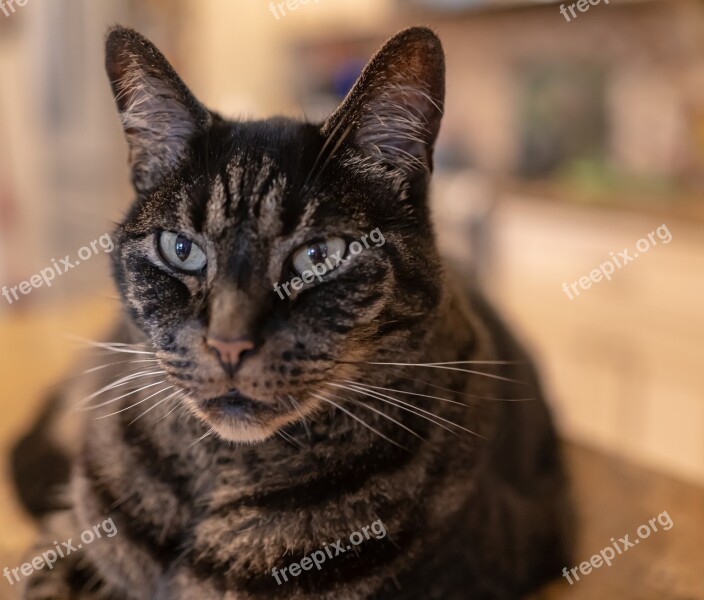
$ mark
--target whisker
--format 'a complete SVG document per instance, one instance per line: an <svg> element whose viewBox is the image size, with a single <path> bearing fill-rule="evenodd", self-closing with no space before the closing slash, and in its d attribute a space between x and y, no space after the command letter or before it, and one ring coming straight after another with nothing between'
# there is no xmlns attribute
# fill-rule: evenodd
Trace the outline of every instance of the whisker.
<svg viewBox="0 0 704 600"><path fill-rule="evenodd" d="M307 436L310 443L312 443L312 435L305 415L302 411L299 403L295 399L292 395L288 395L288 398L296 411L299 415Z"/></svg>
<svg viewBox="0 0 704 600"><path fill-rule="evenodd" d="M177 391L169 395L163 399L156 403L130 422L128 425L129 426L136 422L154 409L163 403L183 392L181 390L177 390ZM170 386L173 387L175 386Z"/></svg>
<svg viewBox="0 0 704 600"><path fill-rule="evenodd" d="M86 345L114 352L120 352L136 354L140 354L155 355L155 352L151 352L144 350L137 350L134 348L141 348L145 346L138 344L129 344L118 342L107 343L105 342L99 342L76 336L69 336L69 339L80 342Z"/></svg>
<svg viewBox="0 0 704 600"><path fill-rule="evenodd" d="M141 350L132 352L125 348L91 348L89 352L93 355L102 357L107 356L112 356L117 353L130 354L146 354L155 356L157 353L143 351Z"/></svg>
<svg viewBox="0 0 704 600"><path fill-rule="evenodd" d="M427 363L395 363L373 362L368 362L363 364L376 365L400 366L409 367L419 367L434 368L468 373L482 376L493 379L519 384L527 385L527 382L489 373L468 369L464 369L448 366L438 363L439 364Z"/></svg>
<svg viewBox="0 0 704 600"><path fill-rule="evenodd" d="M142 386L132 390L116 398L114 398L96 405L92 405L87 407L82 407L76 409L81 412L86 412L95 410L113 403L149 388L158 385L160 385L166 382L166 380L161 381Z"/></svg>
<svg viewBox="0 0 704 600"><path fill-rule="evenodd" d="M468 405L458 401L453 400L435 396L412 392L405 391L368 384L364 384L366 388L372 388L392 392L421 397L438 400L462 406L468 408L473 408ZM343 382L355 385L362 385L350 380L342 380Z"/></svg>
<svg viewBox="0 0 704 600"><path fill-rule="evenodd" d="M377 362L371 362L363 360L338 360L336 363L354 365L406 365L410 366L431 365L527 365L529 361L523 360L455 360L444 362L407 363ZM392 350L392 348L385 348L385 350ZM391 321L396 323L401 321Z"/></svg>
<svg viewBox="0 0 704 600"><path fill-rule="evenodd" d="M385 398L394 403L398 403L397 406L401 405L431 416L435 419L442 421L478 437L484 437L479 434L464 427L452 421L426 410L390 396L361 387L361 384L355 384L351 387L341 386L338 384L329 383L328 385L333 385L337 387L342 387L351 391L356 391L370 397L375 397L381 400ZM446 429L448 429L439 423L434 423Z"/></svg>
<svg viewBox="0 0 704 600"><path fill-rule="evenodd" d="M157 423L159 423L165 419L174 412L180 408L184 406L180 403L179 402L176 406L158 420ZM185 396L184 392L183 395L178 398L178 400L180 400Z"/></svg>
<svg viewBox="0 0 704 600"><path fill-rule="evenodd" d="M399 379L406 379L406 380L422 384L444 391L459 394L466 397L480 400L502 402L515 402L534 401L535 397L519 398L498 398L482 396L462 391L458 391L419 379L403 376Z"/></svg>
<svg viewBox="0 0 704 600"><path fill-rule="evenodd" d="M214 433L214 429L210 428L206 433L197 439L189 445L187 449L189 449L194 446L198 443Z"/></svg>
<svg viewBox="0 0 704 600"><path fill-rule="evenodd" d="M505 361L497 360L473 360L469 361L457 361L439 362L419 363L426 365L448 365L465 364L488 365L510 365L527 364L526 361L518 360Z"/></svg>
<svg viewBox="0 0 704 600"><path fill-rule="evenodd" d="M334 158L335 154L342 145L354 127L354 125L352 122L345 130L337 141L323 164L315 175L311 184L311 188L318 181L325 169L333 158Z"/></svg>
<svg viewBox="0 0 704 600"><path fill-rule="evenodd" d="M86 405L89 401L103 393L122 386L127 385L139 378L143 377L145 378L155 376L161 376L165 374L165 372L161 370L150 372L147 371L125 376L112 383L107 385L85 398L79 405L81 407Z"/></svg>
<svg viewBox="0 0 704 600"><path fill-rule="evenodd" d="M304 446L289 434L279 429L276 433L286 442L292 445L297 448L304 448Z"/></svg>
<svg viewBox="0 0 704 600"><path fill-rule="evenodd" d="M352 418L374 433L378 435L383 439L396 446L405 450L409 449L399 444L382 433L343 407L333 401L315 393L312 393L313 396L331 405Z"/></svg>
<svg viewBox="0 0 704 600"><path fill-rule="evenodd" d="M158 359L143 359L137 360L120 361L90 368L84 371L71 376L65 377L56 382L44 387L45 393L55 389L72 383L82 378L86 375L115 365L146 362L158 362ZM121 370L121 374L128 374L135 370L141 369L145 366L143 365L137 367L124 369Z"/></svg>
<svg viewBox="0 0 704 600"><path fill-rule="evenodd" d="M361 394L370 398L382 401L401 410L404 410L418 417L426 420L444 429L453 435L458 436L457 432L421 413L419 408L409 404L405 406L402 404L406 404L401 401L387 396L388 400L381 397L376 392L344 386L343 387L354 393ZM437 416L427 411L423 411L435 417Z"/></svg>
<svg viewBox="0 0 704 600"><path fill-rule="evenodd" d="M153 397L168 390L173 388L175 386L168 386L129 406L114 412L107 415L102 415L94 419L97 420L101 420L127 411L137 406L146 402Z"/></svg>
<svg viewBox="0 0 704 600"><path fill-rule="evenodd" d="M399 421L377 409L362 402L356 400L350 399L340 398L337 396L333 396L333 397L341 400L345 400L353 402L357 405L372 411L386 419L394 423L407 431L425 443L429 443L428 441L415 431L409 427Z"/></svg>
<svg viewBox="0 0 704 600"><path fill-rule="evenodd" d="M408 395L422 397L446 402L470 408L475 408L471 406L458 401L445 398L397 389L371 385L372 384L363 384L367 388L371 388ZM488 401L507 402L517 402L534 401L535 397L512 399L507 399L489 398L465 393L434 385L424 381L411 379L413 381L417 381L453 393L466 395L473 398L477 398ZM358 385L362 385L350 380L337 380L344 382Z"/></svg>
<svg viewBox="0 0 704 600"><path fill-rule="evenodd" d="M158 362L158 359L140 359L138 360L119 361L111 363L98 366L85 370L80 374L89 374L103 369L122 364L129 364L151 362Z"/></svg>
<svg viewBox="0 0 704 600"><path fill-rule="evenodd" d="M314 177L313 185L318 179L331 159L340 147L342 143L352 130L353 125L349 125L329 154L325 162L318 172L315 172L320 160L323 156L329 145L334 139L339 129L347 120L347 113L340 118L332 131L328 134L324 143L314 162L312 167L304 182L302 189L305 191L309 188L310 179Z"/></svg>

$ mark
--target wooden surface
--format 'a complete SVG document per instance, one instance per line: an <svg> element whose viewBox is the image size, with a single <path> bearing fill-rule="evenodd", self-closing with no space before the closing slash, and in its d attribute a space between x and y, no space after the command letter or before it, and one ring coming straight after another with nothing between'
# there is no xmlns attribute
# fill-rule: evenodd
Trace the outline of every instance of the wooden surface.
<svg viewBox="0 0 704 600"><path fill-rule="evenodd" d="M666 510L673 524L667 532L660 528L613 560L611 566L601 566L571 585L564 579L550 586L532 600L574 599L633 600L704 600L704 489L647 471L601 453L570 445L567 452L578 516L579 528L573 565L567 565L569 569L590 558L611 544L611 537L617 541L628 533L630 541L635 541L639 527Z"/></svg>

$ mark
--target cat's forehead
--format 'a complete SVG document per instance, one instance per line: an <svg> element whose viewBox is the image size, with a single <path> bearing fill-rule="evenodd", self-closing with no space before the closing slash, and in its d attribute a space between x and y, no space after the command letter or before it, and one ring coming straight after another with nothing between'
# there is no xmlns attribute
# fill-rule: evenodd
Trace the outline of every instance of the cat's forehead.
<svg viewBox="0 0 704 600"><path fill-rule="evenodd" d="M201 162L182 183L179 190L180 200L177 204L178 223L186 231L195 231L217 239L234 231L269 238L289 235L298 230L314 227L324 213L342 214L340 200L348 195L349 177L345 186L336 176L322 179L310 176L319 148L311 147L294 152L286 145L251 143L233 148L221 154L217 162ZM334 167L328 164L326 174L332 175Z"/></svg>
<svg viewBox="0 0 704 600"><path fill-rule="evenodd" d="M294 125L278 120L258 124L258 132L249 124L234 123L211 130L207 144L195 147L193 157L172 181L152 195L153 207L146 213L159 216L161 226L187 234L203 235L214 240L243 236L262 240L293 236L325 228L331 223L354 220L364 211L362 200L372 192L368 185L360 185L356 177L362 170L355 165L347 165L344 161L319 159L325 142L312 132L309 125ZM266 135L259 133L264 127Z"/></svg>
<svg viewBox="0 0 704 600"><path fill-rule="evenodd" d="M202 234L215 240L224 238L236 230L239 235L250 233L262 237L277 237L283 229L283 215L291 180L291 176L274 157L265 153L248 150L221 154L216 162L206 163L197 160L172 186L155 194L154 203L163 207L152 212L161 215L167 227L186 233Z"/></svg>
<svg viewBox="0 0 704 600"><path fill-rule="evenodd" d="M263 155L254 160L248 156L236 155L229 160L223 169L208 181L205 206L200 216L203 230L212 235L219 237L227 230L236 225L246 225L248 229L274 236L281 232L282 224L281 217L289 178L273 158Z"/></svg>

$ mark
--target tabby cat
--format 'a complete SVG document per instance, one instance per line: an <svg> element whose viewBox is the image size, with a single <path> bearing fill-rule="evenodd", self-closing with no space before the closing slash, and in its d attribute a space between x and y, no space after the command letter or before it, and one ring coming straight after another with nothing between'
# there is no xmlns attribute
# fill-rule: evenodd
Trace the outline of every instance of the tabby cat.
<svg viewBox="0 0 704 600"><path fill-rule="evenodd" d="M131 29L112 29L106 43L106 67L128 144L135 201L114 234L113 271L126 313L103 355L76 383L65 386L34 430L15 452L15 471L27 506L43 516L44 536L29 556L48 550L110 519L118 533L100 537L25 581L25 599L210 600L210 599L404 599L518 598L555 576L567 562L567 538L571 519L558 442L531 362L475 290L465 290L441 263L430 219L427 192L444 104L445 70L441 41L427 28L411 28L396 35L375 55L342 105L322 124L277 118L253 122L230 121L200 105L155 46ZM85 433L72 439L72 448L58 442L61 425L85 415ZM54 484L67 483L68 495L53 494ZM310 556L328 554L322 564L311 567Z"/></svg>

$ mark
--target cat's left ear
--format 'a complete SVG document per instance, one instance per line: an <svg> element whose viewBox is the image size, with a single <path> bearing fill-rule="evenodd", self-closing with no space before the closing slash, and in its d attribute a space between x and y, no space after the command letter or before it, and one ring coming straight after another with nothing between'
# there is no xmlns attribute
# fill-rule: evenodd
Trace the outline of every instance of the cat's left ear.
<svg viewBox="0 0 704 600"><path fill-rule="evenodd" d="M342 136L351 137L352 142L364 155L410 175L420 171L431 172L433 167L433 151L443 113L445 94L445 58L440 40L431 30L423 27L414 27L401 32L388 41L367 65L357 82L339 108L323 125L322 132L330 142L342 143Z"/></svg>
<svg viewBox="0 0 704 600"><path fill-rule="evenodd" d="M109 32L106 42L106 68L129 147L133 186L139 192L146 192L151 189L172 170L188 157L189 145L195 135L205 130L210 123L211 115L195 98L164 57L151 42L133 30L116 26Z"/></svg>

